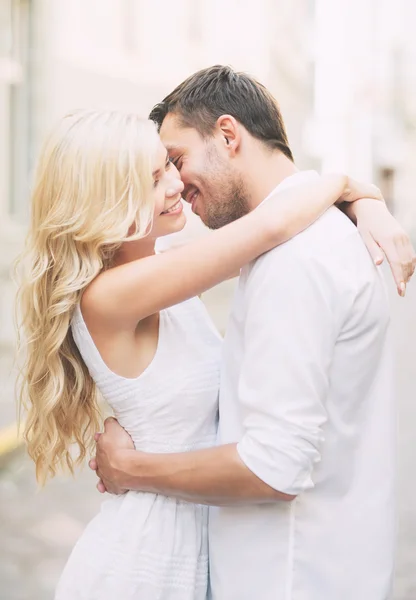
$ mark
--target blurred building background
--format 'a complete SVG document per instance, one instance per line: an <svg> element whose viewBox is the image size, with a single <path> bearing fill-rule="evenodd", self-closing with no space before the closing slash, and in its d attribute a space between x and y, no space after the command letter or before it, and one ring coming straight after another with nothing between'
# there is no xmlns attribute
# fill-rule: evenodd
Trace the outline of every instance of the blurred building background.
<svg viewBox="0 0 416 600"><path fill-rule="evenodd" d="M411 0L315 0L314 67L314 116L309 132L308 149L320 159L323 170L342 169L356 177L373 181L381 187L390 206L408 228L414 228L416 214L414 196L416 179L415 160L416 120L416 41L413 32L416 21L416 3Z"/></svg>
<svg viewBox="0 0 416 600"><path fill-rule="evenodd" d="M27 221L30 180L40 143L49 126L66 111L82 107L111 107L128 109L147 115L152 106L189 74L210 64L225 63L253 74L273 92L281 107L298 167L340 171L378 184L401 223L416 235L415 169L416 145L416 0L226 0L77 0L0 0L0 430L10 430L14 420L12 357L14 345L12 313L14 291L9 268L22 243ZM24 493L33 494L33 487L25 478L33 477L29 467L15 458L0 476L0 506ZM0 569L0 600L37 599L35 592L27 596L24 585L2 591L2 572L6 582L23 576L10 564L5 571ZM207 302L221 330L225 324L229 286L208 294ZM62 556L48 574L39 575L45 590L51 589L68 548L64 545ZM68 531L68 518L52 522L52 530ZM402 317L407 331L413 331L415 316ZM58 483L45 503L53 508L53 493L68 488ZM396 600L415 600L416 585L410 595L399 595ZM41 526L32 525L40 537L49 536ZM38 584L34 573L27 578L32 588ZM412 517L412 531L416 536L416 517ZM59 502L65 502L66 492L60 491ZM46 592L39 592L39 598L47 600ZM21 545L29 543L22 533Z"/></svg>
<svg viewBox="0 0 416 600"><path fill-rule="evenodd" d="M178 0L174 3L156 0L0 0L0 212L0 278L2 289L6 290L10 262L21 242L27 216L30 177L42 137L54 120L73 107L107 106L131 109L146 115L152 106L186 76L198 69L214 63L227 63L252 73L269 87L280 103L298 165L303 168L345 171L354 176L373 181L382 187L392 208L407 227L415 227L413 192L416 186L414 159L416 148L416 41L414 34L416 3L411 0L257 0L256 4L249 0ZM9 292L3 291L0 313L0 345L13 340Z"/></svg>

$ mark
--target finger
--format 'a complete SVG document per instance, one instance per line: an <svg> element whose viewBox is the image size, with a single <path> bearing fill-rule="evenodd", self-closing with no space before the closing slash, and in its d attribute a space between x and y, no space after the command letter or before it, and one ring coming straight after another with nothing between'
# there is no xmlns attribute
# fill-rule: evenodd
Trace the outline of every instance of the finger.
<svg viewBox="0 0 416 600"><path fill-rule="evenodd" d="M399 248L398 240L393 238L389 238L384 240L378 240L378 244L381 246L389 264L399 295L403 296L405 292L406 273L404 267L403 256Z"/></svg>
<svg viewBox="0 0 416 600"><path fill-rule="evenodd" d="M412 275L412 266L410 262L409 261L405 263L403 267L404 277L404 282L407 284L409 282Z"/></svg>
<svg viewBox="0 0 416 600"><path fill-rule="evenodd" d="M104 422L104 429L106 432L110 429L115 425L118 425L118 423L116 419L112 417L108 417Z"/></svg>
<svg viewBox="0 0 416 600"><path fill-rule="evenodd" d="M363 240L372 259L374 263L378 266L382 264L384 260L384 256L380 248L380 247L369 232L360 232L362 236Z"/></svg>
<svg viewBox="0 0 416 600"><path fill-rule="evenodd" d="M97 490L101 493L104 494L106 491L106 489L104 484L101 479L99 481L96 486Z"/></svg>
<svg viewBox="0 0 416 600"><path fill-rule="evenodd" d="M89 461L89 466L92 470L97 471L98 465L95 457Z"/></svg>
<svg viewBox="0 0 416 600"><path fill-rule="evenodd" d="M414 273L416 268L416 256L415 252L411 243L409 242L410 247L409 250L408 276L410 280Z"/></svg>
<svg viewBox="0 0 416 600"><path fill-rule="evenodd" d="M402 297L404 297L406 292L406 278L402 263L399 261L391 261L390 264L395 282L397 287L398 294Z"/></svg>
<svg viewBox="0 0 416 600"><path fill-rule="evenodd" d="M406 272L407 282L409 282L413 275L415 271L416 264L416 260L413 254L413 249L414 248L410 247L409 252Z"/></svg>
<svg viewBox="0 0 416 600"><path fill-rule="evenodd" d="M413 277L414 274L416 269L416 259L415 257L412 261L412 263L410 273L410 277Z"/></svg>
<svg viewBox="0 0 416 600"><path fill-rule="evenodd" d="M398 292L400 296L404 297L406 290L406 278L401 260L399 258L395 249L386 249L386 255L391 268L392 274L397 287Z"/></svg>
<svg viewBox="0 0 416 600"><path fill-rule="evenodd" d="M411 274L413 275L416 269L416 255L412 253L412 265Z"/></svg>
<svg viewBox="0 0 416 600"><path fill-rule="evenodd" d="M396 247L399 258L402 262L403 280L406 284L409 281L413 274L414 270L414 260L413 248L406 234L405 238L401 237L396 241Z"/></svg>

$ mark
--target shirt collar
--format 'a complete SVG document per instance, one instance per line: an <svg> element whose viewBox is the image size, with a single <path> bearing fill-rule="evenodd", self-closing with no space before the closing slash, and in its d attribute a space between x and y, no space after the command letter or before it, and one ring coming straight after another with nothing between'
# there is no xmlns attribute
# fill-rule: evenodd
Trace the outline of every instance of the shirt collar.
<svg viewBox="0 0 416 600"><path fill-rule="evenodd" d="M307 170L303 171L298 171L292 175L287 177L276 186L270 193L260 204L261 204L270 198L277 191L281 191L288 188L304 183L316 181L319 177L319 175L316 171L312 170Z"/></svg>

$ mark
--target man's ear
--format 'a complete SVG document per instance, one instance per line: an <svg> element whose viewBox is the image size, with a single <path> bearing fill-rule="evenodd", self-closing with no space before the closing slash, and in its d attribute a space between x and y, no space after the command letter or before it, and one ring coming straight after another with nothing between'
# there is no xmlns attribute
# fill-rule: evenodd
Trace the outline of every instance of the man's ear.
<svg viewBox="0 0 416 600"><path fill-rule="evenodd" d="M221 115L217 120L216 127L217 131L220 136L225 148L230 155L231 156L235 156L240 148L241 140L241 126L237 120L231 115Z"/></svg>

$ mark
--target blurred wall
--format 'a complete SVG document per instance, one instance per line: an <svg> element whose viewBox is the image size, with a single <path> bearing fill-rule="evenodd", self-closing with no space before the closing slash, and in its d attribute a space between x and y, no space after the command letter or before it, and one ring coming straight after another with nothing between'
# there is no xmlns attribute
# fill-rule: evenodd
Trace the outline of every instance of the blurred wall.
<svg viewBox="0 0 416 600"><path fill-rule="evenodd" d="M311 114L313 97L313 71L310 56L310 48L313 13L311 0L257 0L255 4L247 0L177 0L173 3L165 0L21 0L0 0L1 37L4 42L0 47L0 172L2 185L0 191L0 283L1 287L0 322L0 344L7 349L13 342L11 312L13 293L8 274L10 264L21 245L27 220L30 179L42 137L53 122L68 110L84 107L109 107L133 110L146 116L153 105L189 74L201 68L217 63L231 64L236 69L249 71L270 88L281 104L294 152L301 167L312 164L303 144L304 123Z"/></svg>
<svg viewBox="0 0 416 600"><path fill-rule="evenodd" d="M416 206L414 195L416 184L416 68L416 39L414 35L414 26L416 22L416 2L409 0L316 0L315 12L316 18L314 47L315 83L314 117L308 126L307 145L310 152L320 159L324 170L343 170L356 177L373 181L381 187L390 206L404 225L416 234Z"/></svg>
<svg viewBox="0 0 416 600"><path fill-rule="evenodd" d="M52 123L68 110L81 107L110 107L134 110L146 116L153 105L189 74L200 68L217 63L230 64L237 69L249 71L270 88L281 106L297 163L302 168L345 171L354 176L374 181L381 186L391 206L409 229L415 226L416 144L416 42L412 27L416 17L416 3L412 0L259 0L209 0L178 0L174 3L159 0L0 0L0 241L0 345L9 347L14 337L10 317L13 293L8 276L10 263L21 245L27 220L30 179L41 139Z"/></svg>

